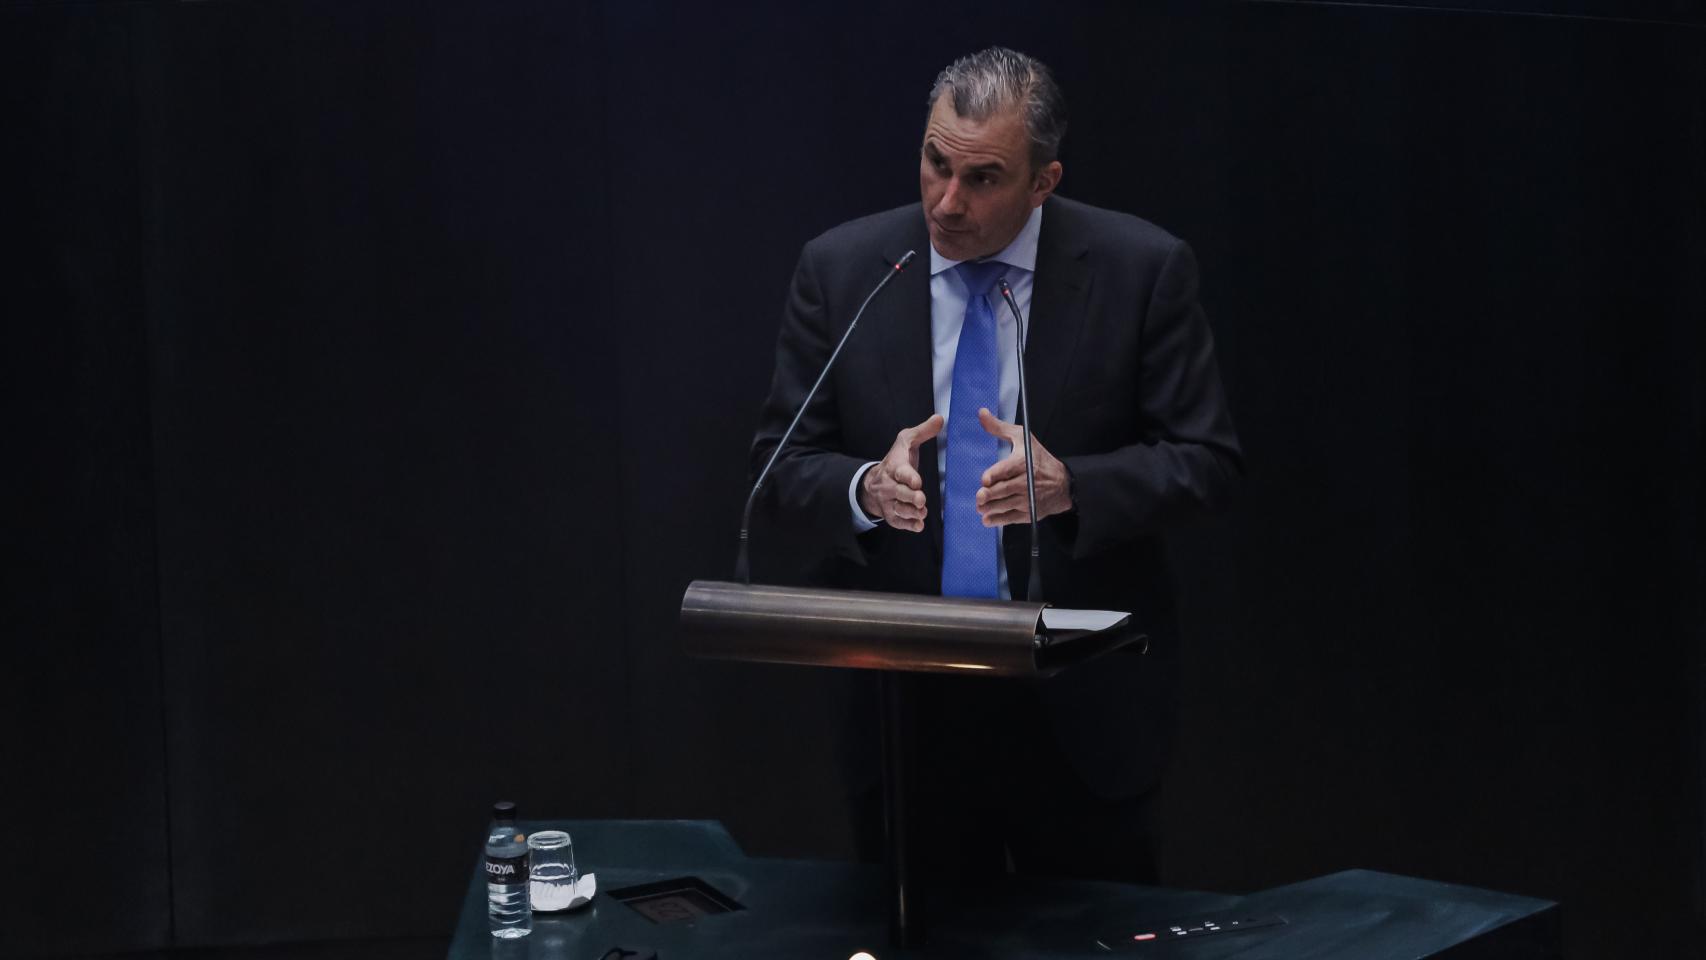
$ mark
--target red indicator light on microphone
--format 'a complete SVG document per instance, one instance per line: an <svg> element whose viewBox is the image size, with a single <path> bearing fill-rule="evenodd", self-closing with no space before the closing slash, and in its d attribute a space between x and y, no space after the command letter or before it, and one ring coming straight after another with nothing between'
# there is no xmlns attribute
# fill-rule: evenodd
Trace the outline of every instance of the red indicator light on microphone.
<svg viewBox="0 0 1706 960"><path fill-rule="evenodd" d="M1152 933L1140 933L1133 937L1133 941L1147 941L1156 939L1156 934Z"/></svg>

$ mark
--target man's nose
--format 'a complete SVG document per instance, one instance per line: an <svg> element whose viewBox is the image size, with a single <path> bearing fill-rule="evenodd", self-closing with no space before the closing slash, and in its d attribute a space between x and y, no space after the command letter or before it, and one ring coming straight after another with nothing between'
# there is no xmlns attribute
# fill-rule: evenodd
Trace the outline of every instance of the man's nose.
<svg viewBox="0 0 1706 960"><path fill-rule="evenodd" d="M947 186L936 207L937 216L957 217L964 213L965 207L961 193L961 182L958 177L953 177L949 181Z"/></svg>

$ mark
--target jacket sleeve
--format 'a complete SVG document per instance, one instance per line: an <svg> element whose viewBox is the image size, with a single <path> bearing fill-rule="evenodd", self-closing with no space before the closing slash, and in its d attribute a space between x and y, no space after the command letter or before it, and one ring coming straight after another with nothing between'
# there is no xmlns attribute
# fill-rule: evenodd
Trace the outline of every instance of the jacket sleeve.
<svg viewBox="0 0 1706 960"><path fill-rule="evenodd" d="M848 489L854 475L868 460L845 453L835 379L830 375L803 413L791 438L778 456L759 498L773 516L812 543L863 565L866 561L850 513ZM825 299L815 264L815 247L809 243L801 254L783 312L771 389L763 404L751 451L750 472L755 481L825 365L850 317L835 316Z"/></svg>
<svg viewBox="0 0 1706 960"><path fill-rule="evenodd" d="M1173 519L1220 509L1242 478L1242 457L1219 376L1211 332L1197 297L1199 272L1190 246L1177 240L1168 252L1141 320L1138 405L1141 440L1113 450L1061 458L1072 476L1073 509L1059 526L1075 559L1082 559L1123 542L1153 533Z"/></svg>

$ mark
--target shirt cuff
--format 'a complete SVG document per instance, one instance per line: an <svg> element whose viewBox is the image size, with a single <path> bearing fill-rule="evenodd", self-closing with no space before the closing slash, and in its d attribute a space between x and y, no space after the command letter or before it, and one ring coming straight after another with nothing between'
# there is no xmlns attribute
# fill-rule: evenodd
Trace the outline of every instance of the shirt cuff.
<svg viewBox="0 0 1706 960"><path fill-rule="evenodd" d="M855 533L862 533L876 528L881 523L880 519L875 521L870 519L859 502L858 492L864 474L878 462L868 462L854 473L848 489L848 497Z"/></svg>

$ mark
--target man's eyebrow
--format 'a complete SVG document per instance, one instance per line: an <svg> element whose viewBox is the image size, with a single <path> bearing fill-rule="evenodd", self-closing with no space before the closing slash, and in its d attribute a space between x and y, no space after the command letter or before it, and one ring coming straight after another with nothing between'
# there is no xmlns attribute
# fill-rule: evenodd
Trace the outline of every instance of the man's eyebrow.
<svg viewBox="0 0 1706 960"><path fill-rule="evenodd" d="M1007 168L1002 161L996 160L968 167L966 173L1005 172ZM946 160L932 136L926 140L923 147L924 153L933 160Z"/></svg>

